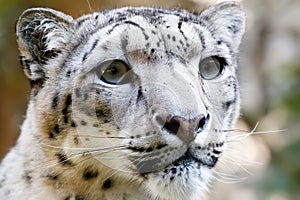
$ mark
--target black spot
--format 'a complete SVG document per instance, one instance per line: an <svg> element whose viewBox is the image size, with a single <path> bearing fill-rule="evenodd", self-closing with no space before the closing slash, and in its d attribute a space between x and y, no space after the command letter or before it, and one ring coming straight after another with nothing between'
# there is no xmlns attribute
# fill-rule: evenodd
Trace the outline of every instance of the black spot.
<svg viewBox="0 0 300 200"><path fill-rule="evenodd" d="M75 122L73 120L71 123L71 127L76 127L77 126Z"/></svg>
<svg viewBox="0 0 300 200"><path fill-rule="evenodd" d="M49 175L45 176L51 180L57 180L58 176L59 175L53 174L47 174Z"/></svg>
<svg viewBox="0 0 300 200"><path fill-rule="evenodd" d="M62 112L64 115L68 114L69 110L69 107L72 103L72 98L71 94L68 94L65 101L65 106L62 111Z"/></svg>
<svg viewBox="0 0 300 200"><path fill-rule="evenodd" d="M102 189L108 189L112 187L112 183L111 179L107 178L109 179L105 180L102 186Z"/></svg>
<svg viewBox="0 0 300 200"><path fill-rule="evenodd" d="M184 46L184 43L180 38L179 43L182 45L180 46Z"/></svg>
<svg viewBox="0 0 300 200"><path fill-rule="evenodd" d="M223 108L223 109L227 111L231 105L235 103L235 100L230 100L232 101L228 101L222 104Z"/></svg>
<svg viewBox="0 0 300 200"><path fill-rule="evenodd" d="M81 195L76 195L75 198L75 200L84 200L84 197Z"/></svg>
<svg viewBox="0 0 300 200"><path fill-rule="evenodd" d="M173 35L172 39L175 43L176 40L176 37L174 36Z"/></svg>
<svg viewBox="0 0 300 200"><path fill-rule="evenodd" d="M156 149L158 149L158 150L168 145L166 144L161 144L157 145Z"/></svg>
<svg viewBox="0 0 300 200"><path fill-rule="evenodd" d="M97 123L93 124L93 126L94 127L98 128L100 126L98 125L100 124Z"/></svg>
<svg viewBox="0 0 300 200"><path fill-rule="evenodd" d="M69 78L71 74L71 73L70 69L68 72L67 70L66 77Z"/></svg>
<svg viewBox="0 0 300 200"><path fill-rule="evenodd" d="M93 170L89 168L85 169L85 170L83 174L83 179L85 180L89 180L97 177L99 174L97 170Z"/></svg>
<svg viewBox="0 0 300 200"><path fill-rule="evenodd" d="M176 174L177 170L174 166L173 169L172 167L170 171L174 174Z"/></svg>
<svg viewBox="0 0 300 200"><path fill-rule="evenodd" d="M85 53L84 54L82 58L82 62L84 62L86 60L88 53L87 52Z"/></svg>
<svg viewBox="0 0 300 200"><path fill-rule="evenodd" d="M43 56L42 54L44 60L47 61L47 60L58 56L59 53L61 53L61 50L55 49L50 49L52 50L47 50L43 52Z"/></svg>
<svg viewBox="0 0 300 200"><path fill-rule="evenodd" d="M152 48L151 50L151 54L153 54L155 51L156 50Z"/></svg>
<svg viewBox="0 0 300 200"><path fill-rule="evenodd" d="M52 107L54 110L57 106L59 102L60 98L58 93L56 93L52 101Z"/></svg>
<svg viewBox="0 0 300 200"><path fill-rule="evenodd" d="M77 135L75 136L74 137L74 143L78 145L79 144L79 140Z"/></svg>
<svg viewBox="0 0 300 200"><path fill-rule="evenodd" d="M185 22L189 21L190 20L186 17L184 17L181 19Z"/></svg>
<svg viewBox="0 0 300 200"><path fill-rule="evenodd" d="M59 152L54 155L57 156L59 161L59 163L61 163L63 165L72 165L72 163L63 152Z"/></svg>
<svg viewBox="0 0 300 200"><path fill-rule="evenodd" d="M52 139L56 136L53 135L56 135L52 132L49 133L49 138Z"/></svg>
<svg viewBox="0 0 300 200"><path fill-rule="evenodd" d="M57 123L54 127L54 130L56 134L59 134L60 133L60 129L58 124Z"/></svg>
<svg viewBox="0 0 300 200"><path fill-rule="evenodd" d="M87 122L83 120L81 120L80 124L84 126L88 125L87 124Z"/></svg>
<svg viewBox="0 0 300 200"><path fill-rule="evenodd" d="M66 125L69 121L69 119L67 115L65 115L64 118L64 123L66 123Z"/></svg>
<svg viewBox="0 0 300 200"><path fill-rule="evenodd" d="M143 96L142 89L141 85L138 90L137 99L136 101L138 102Z"/></svg>
<svg viewBox="0 0 300 200"><path fill-rule="evenodd" d="M69 196L68 196L63 200L70 200L71 196L70 194Z"/></svg>
<svg viewBox="0 0 300 200"><path fill-rule="evenodd" d="M213 168L216 164L218 160L218 157L212 156L211 157L211 163L208 164L209 167Z"/></svg>
<svg viewBox="0 0 300 200"><path fill-rule="evenodd" d="M127 149L129 149L133 151L140 152L144 152L145 150L145 148L141 147L127 147Z"/></svg>
<svg viewBox="0 0 300 200"><path fill-rule="evenodd" d="M146 152L150 152L154 150L152 149L154 148L150 147L146 149Z"/></svg>
<svg viewBox="0 0 300 200"><path fill-rule="evenodd" d="M25 171L24 175L23 176L24 179L26 183L30 184L31 182L32 184L32 178L31 173L33 172L29 171Z"/></svg>
<svg viewBox="0 0 300 200"><path fill-rule="evenodd" d="M53 126L53 131L50 131L49 136L50 139L52 139L56 137L56 136L60 134L61 131L59 125L57 124L55 124L54 128Z"/></svg>
<svg viewBox="0 0 300 200"><path fill-rule="evenodd" d="M178 24L178 29L181 29L182 23L182 21L179 21Z"/></svg>
<svg viewBox="0 0 300 200"><path fill-rule="evenodd" d="M87 17L85 18L84 18L78 21L77 24L78 29L83 23L89 19L91 18Z"/></svg>
<svg viewBox="0 0 300 200"><path fill-rule="evenodd" d="M239 28L237 26L233 25L231 26L226 27L231 31L232 31L233 34L236 34L239 30Z"/></svg>
<svg viewBox="0 0 300 200"><path fill-rule="evenodd" d="M221 154L222 152L215 149L213 151L214 154Z"/></svg>
<svg viewBox="0 0 300 200"><path fill-rule="evenodd" d="M149 38L149 36L148 35L144 33L145 40L148 40Z"/></svg>

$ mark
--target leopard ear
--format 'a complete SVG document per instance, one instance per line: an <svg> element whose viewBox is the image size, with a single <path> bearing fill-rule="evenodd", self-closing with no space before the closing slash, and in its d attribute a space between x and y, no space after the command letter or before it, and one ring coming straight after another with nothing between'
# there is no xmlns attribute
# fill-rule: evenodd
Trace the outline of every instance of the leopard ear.
<svg viewBox="0 0 300 200"><path fill-rule="evenodd" d="M51 9L43 8L34 8L24 11L18 20L16 26L17 43L19 47L21 63L25 73L31 82L31 83L43 80L47 77L47 71L50 66L47 66L51 61L57 57L63 52L70 48L70 40L74 31L72 23L73 19L72 17Z"/></svg>
<svg viewBox="0 0 300 200"><path fill-rule="evenodd" d="M223 40L230 44L235 52L237 52L241 41L244 34L245 30L246 19L245 14L238 3L234 2L224 2L211 7L210 7L202 12L200 16L201 23L205 24L211 32L220 38L217 38L221 41Z"/></svg>

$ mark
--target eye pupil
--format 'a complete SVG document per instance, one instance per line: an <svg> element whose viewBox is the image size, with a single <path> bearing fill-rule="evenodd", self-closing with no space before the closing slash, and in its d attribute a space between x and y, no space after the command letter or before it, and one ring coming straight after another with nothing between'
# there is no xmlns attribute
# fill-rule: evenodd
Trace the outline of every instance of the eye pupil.
<svg viewBox="0 0 300 200"><path fill-rule="evenodd" d="M202 78L207 80L211 80L216 78L220 75L221 75L224 69L225 61L225 59L218 57L209 57L202 60L199 65L199 72Z"/></svg>
<svg viewBox="0 0 300 200"><path fill-rule="evenodd" d="M111 75L115 75L119 73L119 70L115 67L109 67L111 68L107 69L107 73L110 73Z"/></svg>

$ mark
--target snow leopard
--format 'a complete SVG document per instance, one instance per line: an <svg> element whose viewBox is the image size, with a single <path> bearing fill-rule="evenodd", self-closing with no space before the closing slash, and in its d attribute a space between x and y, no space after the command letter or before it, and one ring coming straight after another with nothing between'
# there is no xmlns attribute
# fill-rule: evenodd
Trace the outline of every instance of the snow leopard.
<svg viewBox="0 0 300 200"><path fill-rule="evenodd" d="M21 134L16 144L1 162L0 173L0 195L2 199L97 200L139 200L143 199L162 200L200 200L208 190L212 179L212 172L220 157L226 149L228 138L240 112L240 99L237 72L238 68L239 48L245 29L245 13L237 2L225 2L208 7L198 14L183 10L143 7L126 7L111 9L84 15L76 19L59 11L48 8L30 8L22 13L16 24L16 33L21 65L30 84L30 98L25 119L21 128Z"/></svg>

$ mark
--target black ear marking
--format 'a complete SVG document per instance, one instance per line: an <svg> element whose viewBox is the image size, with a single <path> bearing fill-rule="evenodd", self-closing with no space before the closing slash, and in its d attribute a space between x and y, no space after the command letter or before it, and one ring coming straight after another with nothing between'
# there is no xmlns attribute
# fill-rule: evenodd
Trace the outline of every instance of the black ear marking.
<svg viewBox="0 0 300 200"><path fill-rule="evenodd" d="M31 82L42 81L47 77L48 71L46 66L50 60L54 59L64 51L71 47L70 39L74 29L73 26L73 21L72 17L51 9L39 8L27 9L21 16L20 16L16 25L16 30L17 40L20 52L20 61L26 75Z"/></svg>

